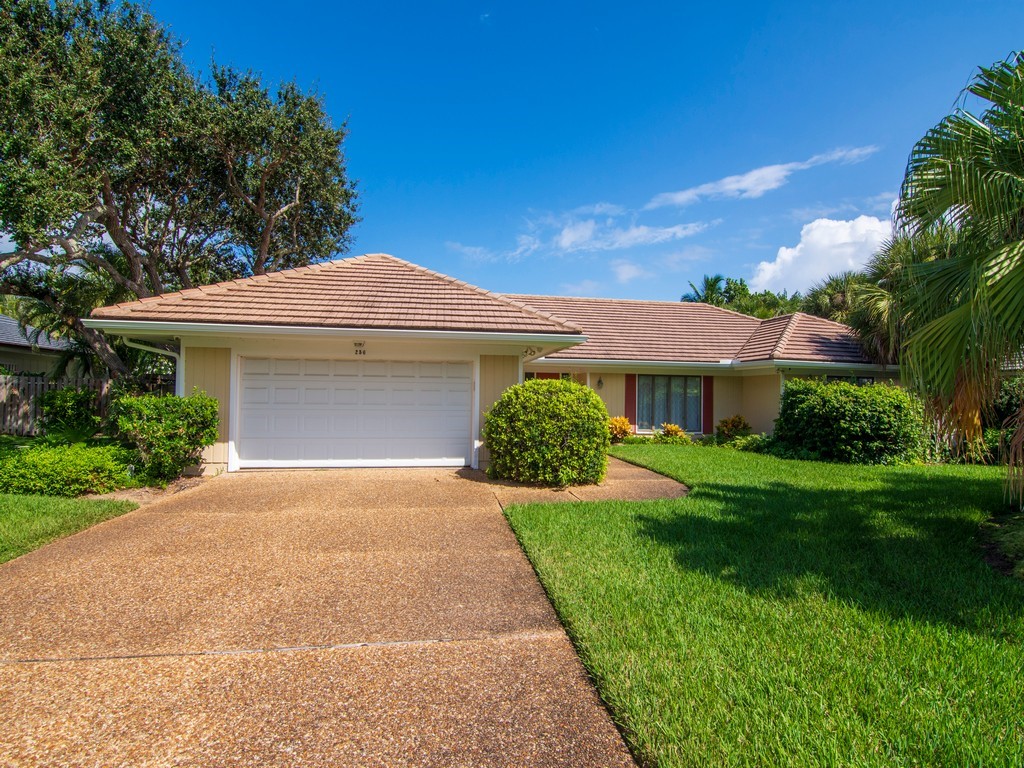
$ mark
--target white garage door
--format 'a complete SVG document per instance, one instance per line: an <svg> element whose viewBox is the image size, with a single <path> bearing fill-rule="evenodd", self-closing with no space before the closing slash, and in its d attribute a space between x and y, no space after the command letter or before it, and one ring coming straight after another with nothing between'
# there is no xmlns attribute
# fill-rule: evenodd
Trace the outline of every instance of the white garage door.
<svg viewBox="0 0 1024 768"><path fill-rule="evenodd" d="M238 452L241 467L465 466L470 463L472 367L469 363L346 361L242 358L241 363L241 414Z"/></svg>

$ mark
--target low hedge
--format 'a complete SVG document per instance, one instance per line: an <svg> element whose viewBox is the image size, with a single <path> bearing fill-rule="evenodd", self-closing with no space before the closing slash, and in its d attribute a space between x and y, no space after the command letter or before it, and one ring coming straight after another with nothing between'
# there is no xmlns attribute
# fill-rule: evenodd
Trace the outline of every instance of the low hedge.
<svg viewBox="0 0 1024 768"><path fill-rule="evenodd" d="M563 487L568 485L598 483L605 477L610 440L607 410L601 398L588 387L566 380L535 379L508 388L488 413L483 430L484 441L490 453L488 473L491 477Z"/></svg>
<svg viewBox="0 0 1024 768"><path fill-rule="evenodd" d="M76 444L72 445L41 445L5 452L0 460L0 492L15 494L38 494L52 496L73 497L88 493L104 493L135 484L132 452L118 446L90 446Z"/></svg>
<svg viewBox="0 0 1024 768"><path fill-rule="evenodd" d="M773 437L772 452L788 457L817 459L847 463L878 464L905 462L919 457L923 440L923 419L919 401L905 389L885 384L858 386L844 382L827 383L816 379L801 380L795 379L786 383Z"/></svg>

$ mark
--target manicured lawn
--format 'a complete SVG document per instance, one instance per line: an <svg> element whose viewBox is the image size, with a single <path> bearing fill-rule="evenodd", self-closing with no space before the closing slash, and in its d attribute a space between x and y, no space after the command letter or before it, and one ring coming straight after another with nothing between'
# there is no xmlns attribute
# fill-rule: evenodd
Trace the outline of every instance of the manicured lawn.
<svg viewBox="0 0 1024 768"><path fill-rule="evenodd" d="M782 460L727 450L668 446L618 446L613 453L683 481L693 489L686 499L668 502L610 502L509 507L506 514L636 754L658 766L744 765L855 766L974 765L1019 767L1024 759L1024 581L994 571L983 559L980 526L992 511L1004 508L1001 469L980 467L854 467Z"/></svg>
<svg viewBox="0 0 1024 768"><path fill-rule="evenodd" d="M20 495L0 494L0 564L40 547L54 539L74 533L104 520L112 518L136 508L136 503L120 501L103 501Z"/></svg>

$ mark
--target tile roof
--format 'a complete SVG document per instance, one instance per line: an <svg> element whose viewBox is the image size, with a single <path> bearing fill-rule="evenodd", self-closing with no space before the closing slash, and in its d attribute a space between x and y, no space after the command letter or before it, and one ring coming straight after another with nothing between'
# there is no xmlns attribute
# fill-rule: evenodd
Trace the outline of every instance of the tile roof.
<svg viewBox="0 0 1024 768"><path fill-rule="evenodd" d="M736 357L741 360L759 360L768 359L819 362L871 363L865 355L853 330L845 325L812 315L798 312L793 314L765 320Z"/></svg>
<svg viewBox="0 0 1024 768"><path fill-rule="evenodd" d="M17 320L5 315L0 315L0 344L51 351L62 351L71 347L71 343L63 339L52 339L44 333L39 336L38 342L34 343L25 336L31 336L35 329L30 326L26 326L26 333L23 333Z"/></svg>
<svg viewBox="0 0 1024 768"><path fill-rule="evenodd" d="M734 358L760 324L758 319L701 303L671 302L521 295L508 295L512 299L568 319L581 327L588 337L586 343L549 355L549 359L571 360L594 359L679 362L714 362Z"/></svg>
<svg viewBox="0 0 1024 768"><path fill-rule="evenodd" d="M567 319L577 324L589 338L585 343L548 355L549 360L599 360L697 362L717 363L723 360L756 361L782 360L806 362L836 362L869 364L852 330L844 325L803 313L798 313L762 320L702 303L644 301L543 296L513 294L509 298Z"/></svg>
<svg viewBox="0 0 1024 768"><path fill-rule="evenodd" d="M579 328L550 314L386 254L371 254L225 282L93 310L92 318L168 322L269 325L338 328L464 331L511 333L579 334Z"/></svg>

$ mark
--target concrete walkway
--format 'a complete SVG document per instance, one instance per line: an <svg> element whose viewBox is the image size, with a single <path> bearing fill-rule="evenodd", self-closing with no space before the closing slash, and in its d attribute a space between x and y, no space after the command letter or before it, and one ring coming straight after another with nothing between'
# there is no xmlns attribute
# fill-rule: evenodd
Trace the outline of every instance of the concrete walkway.
<svg viewBox="0 0 1024 768"><path fill-rule="evenodd" d="M499 501L567 498L563 492L510 488L461 472L438 470L332 470L246 473L223 476L0 565L0 765L437 766L629 766L633 763L500 511ZM651 473L639 474L617 465L601 492L641 493L681 493Z"/></svg>

